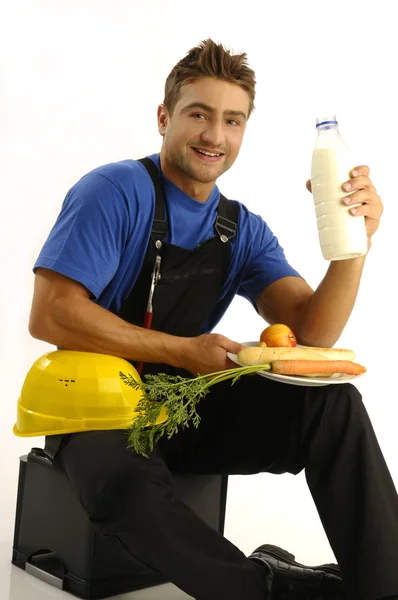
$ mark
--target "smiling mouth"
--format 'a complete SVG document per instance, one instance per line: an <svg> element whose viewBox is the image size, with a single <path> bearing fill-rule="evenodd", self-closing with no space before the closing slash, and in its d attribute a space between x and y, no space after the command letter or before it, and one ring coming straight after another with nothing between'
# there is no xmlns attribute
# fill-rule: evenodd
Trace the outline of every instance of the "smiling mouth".
<svg viewBox="0 0 398 600"><path fill-rule="evenodd" d="M195 152L199 155L205 159L214 160L220 158L225 155L223 154L225 153L218 153L200 149L195 147L192 147Z"/></svg>

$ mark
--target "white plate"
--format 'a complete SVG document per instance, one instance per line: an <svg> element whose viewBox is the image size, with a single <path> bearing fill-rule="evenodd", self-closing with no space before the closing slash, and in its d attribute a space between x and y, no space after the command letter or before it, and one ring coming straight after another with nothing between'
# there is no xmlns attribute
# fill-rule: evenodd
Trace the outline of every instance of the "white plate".
<svg viewBox="0 0 398 600"><path fill-rule="evenodd" d="M276 381L288 384L302 386L322 386L334 384L343 384L358 379L362 375L334 374L330 377L315 377L295 376L276 374L269 371L260 370L256 373L266 378ZM234 362L241 366L246 366L239 362L236 355L229 352L227 352L228 357ZM257 346L259 342L242 342L242 345L246 347Z"/></svg>

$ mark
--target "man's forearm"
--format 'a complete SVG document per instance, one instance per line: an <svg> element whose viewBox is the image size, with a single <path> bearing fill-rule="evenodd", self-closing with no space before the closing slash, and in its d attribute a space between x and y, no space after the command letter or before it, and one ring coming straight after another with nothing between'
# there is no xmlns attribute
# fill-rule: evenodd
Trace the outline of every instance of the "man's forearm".
<svg viewBox="0 0 398 600"><path fill-rule="evenodd" d="M322 347L332 347L338 340L350 316L356 300L358 292L365 259L364 255L358 258L331 262L326 275L312 296L304 313L301 326L298 335L303 344Z"/></svg>
<svg viewBox="0 0 398 600"><path fill-rule="evenodd" d="M63 298L54 302L47 312L35 318L31 316L30 332L32 336L65 349L100 353L114 355L127 359L148 362L165 362L179 367L187 338L182 338L155 331L145 329L130 324L88 299L79 297L72 300Z"/></svg>

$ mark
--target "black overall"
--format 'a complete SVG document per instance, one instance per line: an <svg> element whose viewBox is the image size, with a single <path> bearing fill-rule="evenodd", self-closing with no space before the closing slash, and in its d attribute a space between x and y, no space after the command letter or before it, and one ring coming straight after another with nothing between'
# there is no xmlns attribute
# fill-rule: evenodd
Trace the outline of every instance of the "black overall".
<svg viewBox="0 0 398 600"><path fill-rule="evenodd" d="M305 469L308 485L332 548L341 568L349 600L374 600L398 594L398 501L396 491L359 393L350 384L321 387L296 387L255 376L242 378L233 385L228 381L213 387L207 397L199 403L200 425L182 430L169 439L162 437L148 460L126 448L126 431L96 431L66 435L61 445L46 437L46 447L67 475L95 528L102 534L116 536L128 552L158 571L196 600L265 600L265 587L262 566L248 559L236 546L205 523L190 509L175 498L172 473L212 473L247 474L264 472L296 474ZM199 336L227 276L231 241L222 241L219 236L233 237L237 223L233 205L221 197L215 236L193 251L162 243L161 279L155 289L152 328L180 336ZM138 325L143 323L159 231L150 241L144 264L135 286L121 308L120 317ZM157 191L155 229L162 227L160 181L151 166ZM144 372L176 371L167 365L145 364ZM265 495L262 527L274 516L268 513ZM247 522L244 512L241 517L242 528ZM298 554L299 548L288 548ZM292 497L291 510L295 509Z"/></svg>
<svg viewBox="0 0 398 600"><path fill-rule="evenodd" d="M119 312L120 317L132 324L143 326L151 280L151 276L157 255L161 256L160 278L155 288L153 299L153 316L151 329L178 336L187 337L199 336L221 292L223 284L227 277L230 258L230 240L237 234L238 205L227 201L221 194L218 209L218 213L214 227L214 236L207 240L193 251L162 242L168 229L165 211L165 202L163 188L157 167L150 159L140 159L151 176L156 192L156 204L151 236L141 272L131 292L124 301ZM167 364L146 363L142 374L159 372L174 373L177 371ZM186 376L193 376L187 372Z"/></svg>

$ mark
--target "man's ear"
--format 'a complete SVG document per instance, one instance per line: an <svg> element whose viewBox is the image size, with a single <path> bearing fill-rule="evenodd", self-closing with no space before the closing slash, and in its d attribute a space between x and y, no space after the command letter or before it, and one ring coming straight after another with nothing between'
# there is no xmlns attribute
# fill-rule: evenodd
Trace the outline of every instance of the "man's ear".
<svg viewBox="0 0 398 600"><path fill-rule="evenodd" d="M158 128L160 135L164 136L167 128L169 117L168 112L166 108L162 103L158 108L157 114L158 120Z"/></svg>

